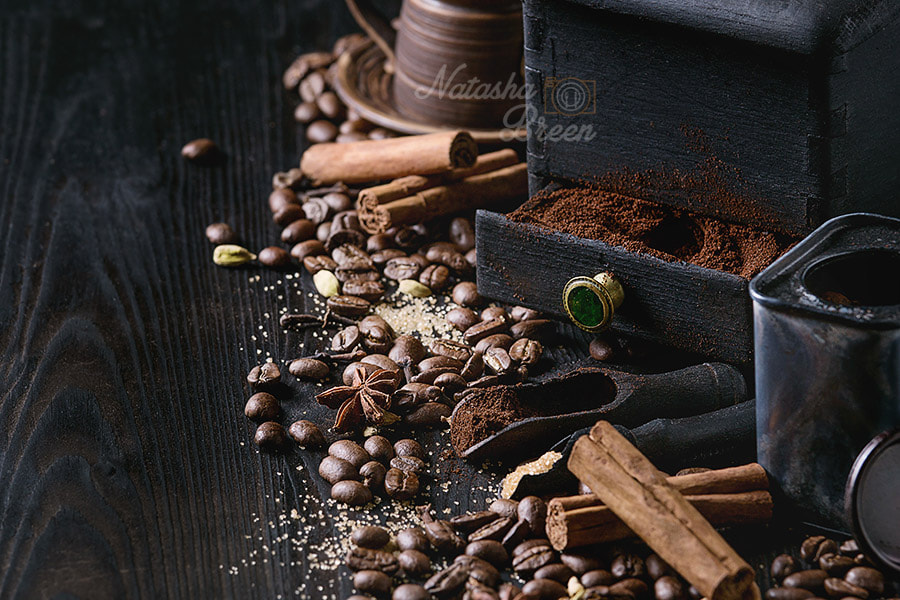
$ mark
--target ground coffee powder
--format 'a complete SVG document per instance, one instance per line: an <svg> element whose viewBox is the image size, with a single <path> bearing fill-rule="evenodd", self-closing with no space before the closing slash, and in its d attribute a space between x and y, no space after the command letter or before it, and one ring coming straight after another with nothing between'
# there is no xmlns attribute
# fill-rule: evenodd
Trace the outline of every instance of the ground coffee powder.
<svg viewBox="0 0 900 600"><path fill-rule="evenodd" d="M474 391L453 415L450 432L453 449L460 455L471 446L511 424L534 415L535 411L521 405L515 393L505 385Z"/></svg>
<svg viewBox="0 0 900 600"><path fill-rule="evenodd" d="M576 187L540 192L508 216L512 221L531 224L605 242L634 252L651 255L669 261L681 260L703 267L732 273L748 279L760 272L795 243L796 239L780 234L696 214L686 210L608 191L599 183L584 183Z"/></svg>

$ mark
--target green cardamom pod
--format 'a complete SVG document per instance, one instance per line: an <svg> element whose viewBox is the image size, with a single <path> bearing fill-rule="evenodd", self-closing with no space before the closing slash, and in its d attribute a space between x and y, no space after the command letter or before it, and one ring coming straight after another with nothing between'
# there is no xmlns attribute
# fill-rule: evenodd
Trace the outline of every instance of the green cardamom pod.
<svg viewBox="0 0 900 600"><path fill-rule="evenodd" d="M217 266L232 267L239 266L247 263L257 258L257 256L242 246L231 244L216 245L213 255L213 261Z"/></svg>
<svg viewBox="0 0 900 600"><path fill-rule="evenodd" d="M340 290L341 286L339 281L331 271L326 270L322 270L313 275L313 282L318 292L324 297L329 298L340 294Z"/></svg>
<svg viewBox="0 0 900 600"><path fill-rule="evenodd" d="M399 292L415 297L420 298L431 296L432 293L431 289L418 281L410 279L404 279L399 282L398 288Z"/></svg>

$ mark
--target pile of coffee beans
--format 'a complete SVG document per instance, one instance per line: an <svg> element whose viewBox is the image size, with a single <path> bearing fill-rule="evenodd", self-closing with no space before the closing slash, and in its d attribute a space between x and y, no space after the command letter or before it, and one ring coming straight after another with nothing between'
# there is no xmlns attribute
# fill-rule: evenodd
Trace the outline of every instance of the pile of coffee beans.
<svg viewBox="0 0 900 600"><path fill-rule="evenodd" d="M426 467L424 450L418 442L412 439L402 439L393 444L383 436L374 435L367 438L364 447L350 440L338 440L328 448L328 454L321 462L318 469L319 475L332 485L331 497L337 501L353 506L369 504L376 495L385 496L398 500L410 500L419 493L421 479L425 474Z"/></svg>
<svg viewBox="0 0 900 600"><path fill-rule="evenodd" d="M355 590L371 596L352 595L348 600L359 600L372 597L411 600L439 598L458 598L486 600L555 600L576 595L582 599L661 600L699 600L700 594L675 574L672 569L655 554L639 554L619 548L589 553L557 553L545 537L546 504L538 497L530 496L518 501L497 499L485 511L470 513L443 520L433 519L429 506L419 507L422 526L400 531L393 543L387 531L376 527L362 527L351 534L353 546L346 556L346 564L353 572ZM429 577L435 555L446 566ZM521 587L507 581L512 572L525 582ZM410 582L392 588L398 579Z"/></svg>
<svg viewBox="0 0 900 600"><path fill-rule="evenodd" d="M395 132L377 126L363 119L352 110L348 109L334 91L334 82L337 75L337 60L344 53L367 41L367 36L355 33L339 38L331 51L310 52L297 57L284 73L282 79L285 89L298 91L301 102L294 110L294 117L297 122L306 125L306 137L311 143L336 142L340 143L370 139L383 139L396 136Z"/></svg>
<svg viewBox="0 0 900 600"><path fill-rule="evenodd" d="M779 555L773 561L770 568L771 577L778 585L766 591L766 600L802 600L823 598L873 600L897 594L898 589L888 589L884 575L860 550L856 541L852 539L840 543L825 536L820 535L807 538L800 546L798 559L788 554Z"/></svg>

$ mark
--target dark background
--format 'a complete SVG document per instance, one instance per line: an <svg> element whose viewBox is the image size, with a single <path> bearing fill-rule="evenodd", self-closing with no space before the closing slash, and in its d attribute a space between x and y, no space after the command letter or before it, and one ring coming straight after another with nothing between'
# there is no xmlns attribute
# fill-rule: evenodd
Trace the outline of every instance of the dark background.
<svg viewBox="0 0 900 600"><path fill-rule="evenodd" d="M323 507L329 488L313 476L321 454L295 451L279 458L260 455L251 444L253 426L242 416L245 374L257 360L256 348L280 361L300 355L301 336L284 334L276 324L279 307L303 310L306 298L283 273L257 269L229 270L215 267L203 231L207 224L224 219L234 225L252 250L276 242L279 232L265 208L272 174L297 165L304 143L292 116L296 96L281 89L281 72L300 51L328 48L339 35L357 29L341 1L284 2L135 0L130 2L5 2L0 5L0 451L0 598L318 598L351 594L346 572L310 570L309 548L339 534L328 510L311 532L278 518L294 509L306 516ZM447 438L433 433L419 438L430 443L447 485L429 490L437 508L480 508L496 488L488 473L440 456ZM178 154L183 143L201 136L215 139L228 154L223 167L208 169L185 163ZM326 426L332 414L312 403L313 386L297 387L285 406L287 423L303 414ZM585 337L578 337L573 349L554 353L562 364L585 352ZM758 534L765 548L774 548L775 530ZM755 568L772 552L758 552Z"/></svg>

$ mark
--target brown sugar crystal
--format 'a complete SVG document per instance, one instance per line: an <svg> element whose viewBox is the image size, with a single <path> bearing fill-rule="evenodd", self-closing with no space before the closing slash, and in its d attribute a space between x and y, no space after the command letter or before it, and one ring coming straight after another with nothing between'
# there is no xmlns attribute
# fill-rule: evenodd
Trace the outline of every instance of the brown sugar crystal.
<svg viewBox="0 0 900 600"><path fill-rule="evenodd" d="M636 253L648 254L667 261L684 261L698 266L727 272L749 279L760 272L788 249L796 240L787 236L747 225L732 223L692 213L686 210L607 191L594 183L586 183L576 187L540 192L508 216L513 221L548 228L585 238L600 240Z"/></svg>

